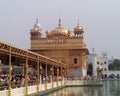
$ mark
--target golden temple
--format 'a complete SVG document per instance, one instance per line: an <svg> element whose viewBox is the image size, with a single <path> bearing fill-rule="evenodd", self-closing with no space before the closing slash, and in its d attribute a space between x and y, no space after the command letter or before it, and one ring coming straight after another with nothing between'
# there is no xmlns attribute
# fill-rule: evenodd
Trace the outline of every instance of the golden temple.
<svg viewBox="0 0 120 96"><path fill-rule="evenodd" d="M57 61L62 62L68 64L70 66L69 69L69 76L72 77L77 77L86 76L86 69L87 71L86 64L86 55L90 54L89 53L83 40L84 40L84 35L83 37L84 31L82 27L81 27L79 23L78 24L74 29L74 31L73 32L69 30L64 29L64 28L61 23L61 19L59 19L58 26L54 29L51 31L46 30L46 37L42 37L42 32L41 28L38 23L38 18L34 26L30 31L31 46L30 50L32 51L48 57L52 59L59 60Z"/></svg>

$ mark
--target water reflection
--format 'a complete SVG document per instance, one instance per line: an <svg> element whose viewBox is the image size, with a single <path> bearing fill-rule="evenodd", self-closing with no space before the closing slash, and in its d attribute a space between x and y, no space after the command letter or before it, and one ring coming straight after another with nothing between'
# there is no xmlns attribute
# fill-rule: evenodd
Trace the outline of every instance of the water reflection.
<svg viewBox="0 0 120 96"><path fill-rule="evenodd" d="M120 96L120 80L115 80L117 81L112 80L110 81L105 81L104 84L104 88L103 86L104 91L104 95L102 96Z"/></svg>
<svg viewBox="0 0 120 96"><path fill-rule="evenodd" d="M68 87L58 91L52 93L48 95L45 96L120 96L120 81L119 80L115 81L111 80L112 81L104 81L103 83L103 87Z"/></svg>
<svg viewBox="0 0 120 96"><path fill-rule="evenodd" d="M51 94L45 96L103 96L101 95L102 91L102 88L100 87L69 87L65 88L61 90L51 93Z"/></svg>

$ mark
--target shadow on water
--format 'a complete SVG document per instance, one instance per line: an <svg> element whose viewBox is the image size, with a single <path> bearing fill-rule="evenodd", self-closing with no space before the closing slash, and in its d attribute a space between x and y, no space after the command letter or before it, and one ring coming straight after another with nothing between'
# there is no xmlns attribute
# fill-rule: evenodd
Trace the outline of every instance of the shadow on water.
<svg viewBox="0 0 120 96"><path fill-rule="evenodd" d="M63 89L53 92L47 95L44 96L120 96L120 80L108 80L110 81L106 80L108 81L103 81L103 87L67 87Z"/></svg>

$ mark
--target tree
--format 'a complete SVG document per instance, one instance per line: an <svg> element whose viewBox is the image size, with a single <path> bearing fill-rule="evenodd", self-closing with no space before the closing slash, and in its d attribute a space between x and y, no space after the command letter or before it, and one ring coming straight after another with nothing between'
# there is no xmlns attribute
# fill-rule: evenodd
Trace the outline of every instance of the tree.
<svg viewBox="0 0 120 96"><path fill-rule="evenodd" d="M109 64L108 69L111 70L120 70L120 60L118 59L114 59L113 63Z"/></svg>
<svg viewBox="0 0 120 96"><path fill-rule="evenodd" d="M114 65L112 64L111 63L108 67L109 70L114 70Z"/></svg>

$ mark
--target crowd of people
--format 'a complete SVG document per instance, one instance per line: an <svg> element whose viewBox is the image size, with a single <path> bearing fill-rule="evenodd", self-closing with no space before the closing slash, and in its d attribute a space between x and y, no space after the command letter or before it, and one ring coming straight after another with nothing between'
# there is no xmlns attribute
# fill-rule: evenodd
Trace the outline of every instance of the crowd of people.
<svg viewBox="0 0 120 96"><path fill-rule="evenodd" d="M12 75L11 78L11 86L12 88L16 87L20 87L25 86L25 76L21 74L14 74L16 75ZM0 75L0 89L8 88L9 84L8 86L9 82L9 75ZM29 75L28 78L28 84L32 84L31 85L36 83L37 79L37 75Z"/></svg>
<svg viewBox="0 0 120 96"><path fill-rule="evenodd" d="M52 79L51 75L50 75L46 77L45 75L41 75L41 80L40 82L40 77L38 77L38 76L34 74L34 75L29 74L27 80L28 80L27 83L28 81L28 86L31 85L36 85L39 83L37 82L45 83L47 80L47 83L49 83L53 81L50 79ZM11 86L12 88L21 87L25 86L25 78L24 74L15 74L11 76ZM5 89L7 89L9 85L9 75L0 75L0 90L7 88ZM58 80L56 75L55 74L53 77L54 81L60 80L59 81L61 80L61 76L58 76Z"/></svg>

